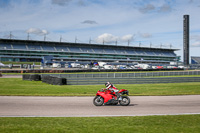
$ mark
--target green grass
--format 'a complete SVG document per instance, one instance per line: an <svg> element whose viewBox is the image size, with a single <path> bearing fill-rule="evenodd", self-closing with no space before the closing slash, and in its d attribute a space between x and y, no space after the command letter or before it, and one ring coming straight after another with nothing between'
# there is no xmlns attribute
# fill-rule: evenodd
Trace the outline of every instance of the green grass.
<svg viewBox="0 0 200 133"><path fill-rule="evenodd" d="M2 63L6 65L11 64L33 64L34 63L36 65L40 65L40 62L12 62L6 61L2 61Z"/></svg>
<svg viewBox="0 0 200 133"><path fill-rule="evenodd" d="M200 115L178 115L176 116L151 116L129 117L88 117L84 118L78 117L61 117L63 118L57 117L52 118L44 117L31 118L25 117L26 118L21 117L17 118L12 117L12 118L6 117L8 118L0 118L0 132L3 133L17 132L18 133L33 133L31 132L38 133L59 133L63 132L69 133L67 132L74 133L109 133L113 132L118 133L116 132L123 133L134 133L132 132L141 133L145 133L143 132L152 133L200 133L200 127L199 125L200 121Z"/></svg>
<svg viewBox="0 0 200 133"><path fill-rule="evenodd" d="M65 85L61 86L55 85L51 85L44 83L40 81L25 81L19 78L1 78L0 81L0 95L15 96L19 95L22 96L94 96L98 90L106 87L103 85ZM156 96L163 95L199 95L200 93L200 82L192 82L190 83L179 83L157 84L115 84L115 86L119 89L125 89L129 90L130 94L136 96L136 95L140 96L147 95L158 95Z"/></svg>

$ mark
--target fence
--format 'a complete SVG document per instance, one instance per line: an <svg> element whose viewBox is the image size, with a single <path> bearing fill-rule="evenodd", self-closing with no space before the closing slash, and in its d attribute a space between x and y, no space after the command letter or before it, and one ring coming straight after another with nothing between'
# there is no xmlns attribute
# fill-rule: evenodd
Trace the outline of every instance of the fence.
<svg viewBox="0 0 200 133"><path fill-rule="evenodd" d="M171 72L151 72L135 73L104 73L88 74L41 74L44 75L52 75L57 77L68 78L133 78L150 77L170 76L174 76L191 75L200 75L200 71L173 71Z"/></svg>
<svg viewBox="0 0 200 133"><path fill-rule="evenodd" d="M70 85L85 85L102 84L108 81L109 81L116 84L136 84L155 83L171 83L190 82L200 82L200 77L166 77L169 76L173 76L192 75L200 75L200 71L181 71L183 72L177 71L179 72L159 72L133 73L107 73L87 74L51 74L55 77L56 76L57 77L66 78L67 80L67 84ZM44 75L50 75L48 74L41 74Z"/></svg>
<svg viewBox="0 0 200 133"><path fill-rule="evenodd" d="M146 84L163 83L173 83L190 82L200 82L200 77L161 77L159 78L83 78L71 79L67 79L67 85L93 85L104 84L108 81L115 84Z"/></svg>

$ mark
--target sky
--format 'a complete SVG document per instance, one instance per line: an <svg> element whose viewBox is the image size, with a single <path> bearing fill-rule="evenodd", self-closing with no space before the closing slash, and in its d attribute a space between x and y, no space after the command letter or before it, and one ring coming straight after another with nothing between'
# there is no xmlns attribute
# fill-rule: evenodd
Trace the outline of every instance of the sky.
<svg viewBox="0 0 200 133"><path fill-rule="evenodd" d="M177 55L183 57L183 15L190 15L190 56L200 56L200 14L199 16L200 8L200 0L0 0L0 38L9 38L27 40L25 39L45 41L66 42L89 43L114 45L150 47L160 48L168 48L181 49L175 52Z"/></svg>

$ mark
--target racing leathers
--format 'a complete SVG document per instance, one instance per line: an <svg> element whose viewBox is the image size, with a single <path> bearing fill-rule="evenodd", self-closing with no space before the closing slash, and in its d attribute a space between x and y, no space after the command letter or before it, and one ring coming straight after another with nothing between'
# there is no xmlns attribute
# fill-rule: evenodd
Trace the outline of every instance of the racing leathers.
<svg viewBox="0 0 200 133"><path fill-rule="evenodd" d="M110 84L105 88L108 90L110 90L116 93L113 93L117 96L117 100L118 100L120 96L118 92L120 91L112 84Z"/></svg>

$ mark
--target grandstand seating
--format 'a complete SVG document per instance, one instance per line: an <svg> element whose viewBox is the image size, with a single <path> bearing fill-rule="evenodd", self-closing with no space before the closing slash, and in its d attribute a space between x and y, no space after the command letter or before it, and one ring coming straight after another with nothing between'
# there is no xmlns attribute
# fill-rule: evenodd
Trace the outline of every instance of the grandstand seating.
<svg viewBox="0 0 200 133"><path fill-rule="evenodd" d="M145 55L146 53L145 54L144 50L136 50L136 53L139 55Z"/></svg>
<svg viewBox="0 0 200 133"><path fill-rule="evenodd" d="M128 55L129 54L133 55L131 54L136 55L137 55L136 51L134 50L127 50L129 49L125 50L125 51Z"/></svg>
<svg viewBox="0 0 200 133"><path fill-rule="evenodd" d="M90 48L82 47L80 48L82 52L87 53L94 53L94 50Z"/></svg>
<svg viewBox="0 0 200 133"><path fill-rule="evenodd" d="M80 53L81 51L79 47L68 47L70 51L71 52L75 52Z"/></svg>
<svg viewBox="0 0 200 133"><path fill-rule="evenodd" d="M24 44L14 44L12 45L13 49L16 49L21 50L19 49L23 50L27 50L26 45Z"/></svg>
<svg viewBox="0 0 200 133"><path fill-rule="evenodd" d="M3 56L8 56L6 57L13 60L12 56L17 58L21 60L25 58L27 55L27 58L34 58L37 53L40 52L37 58L42 57L48 55L46 54L54 56L56 59L65 58L71 60L75 59L76 60L100 60L123 61L129 59L133 61L136 61L141 59L141 57L144 61L146 60L150 62L156 61L157 63L160 60L169 62L174 60L176 58L176 54L173 52L176 50L155 48L129 47L115 46L92 44L94 45L88 44L81 44L77 43L76 45L72 43L64 43L48 42L36 41L38 42L33 41L15 40L6 40L0 39L0 49L2 53ZM20 55L17 57L15 53L11 52L8 52L11 50L18 50L20 51L16 54ZM167 59L165 58L168 57Z"/></svg>
<svg viewBox="0 0 200 133"><path fill-rule="evenodd" d="M123 49L119 49L99 48L95 48L79 47L75 47L69 46L71 47L62 46L40 45L36 45L14 44L12 47L11 44L0 44L0 49L10 49L33 50L37 50L52 51L69 52L86 53L96 53L113 54L120 54L137 55L141 55L158 56L167 56L172 57L176 56L175 53L171 52L166 52L143 50L136 49L136 50Z"/></svg>
<svg viewBox="0 0 200 133"><path fill-rule="evenodd" d="M108 48L104 49L105 53L116 54L114 50L112 49L106 49Z"/></svg>
<svg viewBox="0 0 200 133"><path fill-rule="evenodd" d="M0 43L0 49L11 49L11 44L6 44Z"/></svg>
<svg viewBox="0 0 200 133"><path fill-rule="evenodd" d="M116 54L127 54L127 52L123 49L115 49Z"/></svg>
<svg viewBox="0 0 200 133"><path fill-rule="evenodd" d="M67 46L69 47L63 46L39 45L33 45L18 44L14 44L13 46L10 44L0 44L0 49L10 49L33 50L50 51L70 52L83 53L93 53L116 54L136 55L141 55L146 56L144 55L155 56L167 56L172 57L176 56L175 53L166 51L167 52L154 51L138 49L134 50L124 49L118 49L100 48L95 48L81 47L77 47Z"/></svg>
<svg viewBox="0 0 200 133"><path fill-rule="evenodd" d="M28 50L42 50L40 45L27 45Z"/></svg>
<svg viewBox="0 0 200 133"><path fill-rule="evenodd" d="M165 56L175 56L175 54L170 52L163 52L161 53Z"/></svg>
<svg viewBox="0 0 200 133"><path fill-rule="evenodd" d="M146 52L145 50L145 53L152 56L157 55L152 51L147 50Z"/></svg>
<svg viewBox="0 0 200 133"><path fill-rule="evenodd" d="M99 48L93 48L94 52L97 53L104 53L104 50Z"/></svg>
<svg viewBox="0 0 200 133"><path fill-rule="evenodd" d="M55 47L57 51L68 52L69 52L69 49L67 47L63 46L57 46Z"/></svg>
<svg viewBox="0 0 200 133"><path fill-rule="evenodd" d="M55 48L52 46L46 45L48 46L43 45L42 48L44 51L55 51Z"/></svg>

